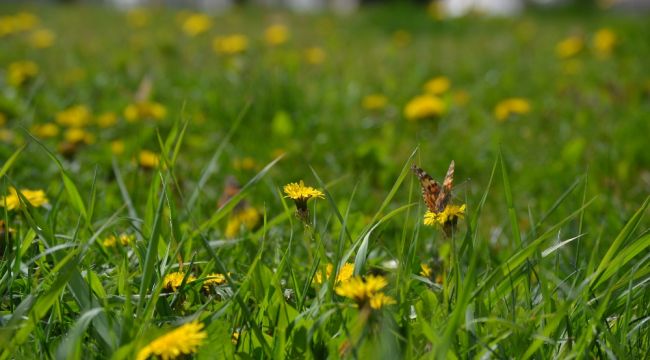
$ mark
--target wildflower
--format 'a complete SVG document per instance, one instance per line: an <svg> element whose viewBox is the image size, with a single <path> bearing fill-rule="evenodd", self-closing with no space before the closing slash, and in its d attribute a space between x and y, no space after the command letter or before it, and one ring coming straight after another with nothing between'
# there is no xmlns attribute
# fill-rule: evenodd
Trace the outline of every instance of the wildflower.
<svg viewBox="0 0 650 360"><path fill-rule="evenodd" d="M438 96L448 91L451 86L451 82L447 77L443 76L438 76L428 81L424 86L424 91L429 94L433 95Z"/></svg>
<svg viewBox="0 0 650 360"><path fill-rule="evenodd" d="M497 119L502 122L506 120L513 114L519 114L521 115L529 113L531 109L530 103L526 99L522 98L508 98L498 103L494 110L494 114Z"/></svg>
<svg viewBox="0 0 650 360"><path fill-rule="evenodd" d="M59 129L57 125L53 123L46 123L44 124L36 125L32 126L31 131L35 136L43 139L55 137L59 134Z"/></svg>
<svg viewBox="0 0 650 360"><path fill-rule="evenodd" d="M336 278L335 283L339 283L347 280L352 277L354 270L354 264L350 263L345 263L339 270ZM331 277L332 271L333 273L334 267L332 263L328 263L326 267L326 277L325 281ZM313 281L317 284L322 284L325 280L322 278L322 274L320 271L315 274Z"/></svg>
<svg viewBox="0 0 650 360"><path fill-rule="evenodd" d="M203 330L203 323L196 321L185 324L172 331L160 336L151 342L139 351L136 358L138 360L145 360L153 355L159 357L164 360L174 359L195 353L208 336L207 332Z"/></svg>
<svg viewBox="0 0 650 360"><path fill-rule="evenodd" d="M83 144L89 144L94 143L95 139L94 135L81 128L69 128L64 134L64 138L66 141L76 145Z"/></svg>
<svg viewBox="0 0 650 360"><path fill-rule="evenodd" d="M8 68L8 72L7 75L9 84L17 87L21 85L30 79L35 77L39 72L39 67L35 62L31 61L17 61L11 63Z"/></svg>
<svg viewBox="0 0 650 360"><path fill-rule="evenodd" d="M582 38L576 36L572 36L563 40L556 45L555 50L556 56L561 59L566 59L575 56L580 53L584 45Z"/></svg>
<svg viewBox="0 0 650 360"><path fill-rule="evenodd" d="M442 227L446 234L450 235L451 230L456 226L458 219L463 219L465 214L466 209L466 205L464 204L460 206L456 205L447 205L443 211L437 213L429 211L426 212L424 216L424 224L430 226L437 226Z"/></svg>
<svg viewBox="0 0 650 360"><path fill-rule="evenodd" d="M251 157L248 156L241 159L237 159L239 158L233 160L233 168L237 169L238 170L251 170L255 169L256 165L255 159Z"/></svg>
<svg viewBox="0 0 650 360"><path fill-rule="evenodd" d="M264 37L267 44L273 46L280 45L288 41L289 36L289 31L287 27L283 25L277 24L268 27L264 33Z"/></svg>
<svg viewBox="0 0 650 360"><path fill-rule="evenodd" d="M109 128L115 126L117 122L117 117L115 113L111 112L105 112L97 117L96 121L99 127L104 128Z"/></svg>
<svg viewBox="0 0 650 360"><path fill-rule="evenodd" d="M287 195L284 197L290 198L295 201L296 207L296 216L303 221L307 222L309 218L309 212L306 205L308 200L312 198L324 198L324 194L320 191L311 187L305 186L302 180L298 183L290 183L284 186L284 193Z"/></svg>
<svg viewBox="0 0 650 360"><path fill-rule="evenodd" d="M116 246L117 242L117 240L115 236L113 235L111 235L107 237L102 241L102 245L107 248L111 248Z"/></svg>
<svg viewBox="0 0 650 360"><path fill-rule="evenodd" d="M441 264L439 263L434 263L435 266L437 264L436 269L437 267L436 271L429 265L423 262L420 266L421 270L419 274L421 276L430 279L434 280L434 282L438 284L442 284L443 280L443 276L440 272L440 268Z"/></svg>
<svg viewBox="0 0 650 360"><path fill-rule="evenodd" d="M226 227L225 236L228 238L233 238L237 236L242 227L242 226L247 229L250 230L254 229L259 223L260 219L260 215L258 211L254 207L250 206L244 206L242 209L234 211L231 215L229 219Z"/></svg>
<svg viewBox="0 0 650 360"><path fill-rule="evenodd" d="M43 190L37 190L21 189L20 192L27 202L29 202L32 207L41 207L48 204L48 198ZM18 192L15 188L11 187L9 189L9 195L5 196L0 199L0 207L4 207L9 211L22 208L22 206Z"/></svg>
<svg viewBox="0 0 650 360"><path fill-rule="evenodd" d="M335 290L338 295L352 299L360 306L368 305L373 309L379 309L386 305L394 304L395 300L391 297L384 294L381 290L388 284L386 279L382 276L369 275L365 277L358 276L349 278L347 281L341 283Z"/></svg>
<svg viewBox="0 0 650 360"><path fill-rule="evenodd" d="M612 52L616 44L617 40L616 34L612 30L608 28L602 28L595 33L592 40L592 44L595 50L599 56L604 57L608 57Z"/></svg>
<svg viewBox="0 0 650 360"><path fill-rule="evenodd" d="M90 122L91 118L91 113L89 109L84 105L75 105L57 113L56 118L56 122L60 125L70 127L83 127L87 126Z"/></svg>
<svg viewBox="0 0 650 360"><path fill-rule="evenodd" d="M217 36L213 39L212 46L214 51L219 54L232 55L242 53L247 50L248 44L248 39L245 35L239 34L233 34L226 36Z"/></svg>
<svg viewBox="0 0 650 360"><path fill-rule="evenodd" d="M212 21L208 15L199 13L197 13L188 16L183 23L182 26L183 31L189 36L194 37L203 33L210 29L212 25Z"/></svg>
<svg viewBox="0 0 650 360"><path fill-rule="evenodd" d="M372 111L376 111L381 110L385 108L388 102L388 98L381 94L371 94L365 96L362 100L362 107L367 110Z"/></svg>
<svg viewBox="0 0 650 360"><path fill-rule="evenodd" d="M163 280L163 287L168 290L175 292L181 285L187 274L179 270L179 272L173 272L166 275ZM185 283L188 284L196 280L196 278L192 274L188 274Z"/></svg>
<svg viewBox="0 0 650 360"><path fill-rule="evenodd" d="M118 239L121 246L127 246L131 244L132 244L135 239L135 235L131 234L121 233L118 238L114 235L111 235L105 238L102 242L103 246L108 248L115 247L118 243Z"/></svg>
<svg viewBox="0 0 650 360"><path fill-rule="evenodd" d="M146 119L161 120L165 118L167 114L167 110L164 105L156 102L150 101L142 101L131 104L126 107L124 111L124 116L126 120L130 122L134 122L140 119Z"/></svg>
<svg viewBox="0 0 650 360"><path fill-rule="evenodd" d="M224 275L219 273L212 273L208 275L207 275L205 281L204 279L203 285L204 289L209 290L212 285L215 286L221 285L225 283L226 279Z"/></svg>
<svg viewBox="0 0 650 360"><path fill-rule="evenodd" d="M55 42L56 36L54 32L48 29L41 29L32 33L29 38L29 42L32 47L40 49L47 48L51 47Z"/></svg>
<svg viewBox="0 0 650 360"><path fill-rule="evenodd" d="M422 95L414 98L408 102L404 109L404 115L407 120L413 121L442 115L446 109L445 103L438 97L431 95Z"/></svg>
<svg viewBox="0 0 650 360"><path fill-rule="evenodd" d="M123 141L121 140L115 140L110 143L110 149L112 154L118 156L123 154L124 152L125 146Z"/></svg>
<svg viewBox="0 0 650 360"><path fill-rule="evenodd" d="M238 332L236 331L232 333L231 338L231 342L236 345L238 343L240 336L240 332Z"/></svg>
<svg viewBox="0 0 650 360"><path fill-rule="evenodd" d="M318 47L311 47L307 49L306 49L304 53L305 58L308 63L313 65L317 65L323 63L326 57L326 53L325 52L322 48Z"/></svg>
<svg viewBox="0 0 650 360"><path fill-rule="evenodd" d="M147 170L153 169L159 165L159 155L153 152L146 150L142 150L139 154L138 161L139 159L139 165L143 168Z"/></svg>

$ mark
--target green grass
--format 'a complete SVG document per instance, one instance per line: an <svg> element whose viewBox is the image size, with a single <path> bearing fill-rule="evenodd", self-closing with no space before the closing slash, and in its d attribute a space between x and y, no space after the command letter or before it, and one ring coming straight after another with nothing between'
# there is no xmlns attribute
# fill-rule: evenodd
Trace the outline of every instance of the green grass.
<svg viewBox="0 0 650 360"><path fill-rule="evenodd" d="M193 319L203 322L208 335L196 358L615 358L645 359L650 351L650 235L647 217L650 189L648 140L650 105L650 48L648 15L564 11L532 12L513 19L469 18L435 21L420 9L397 5L369 7L344 19L328 14L302 16L243 8L212 17L213 25L205 34L190 38L182 32L177 13L153 8L145 28L127 27L125 14L104 8L77 6L1 7L1 14L14 14L25 9L39 15L40 25L56 33L54 46L40 50L29 46L30 31L0 37L0 111L6 120L0 127L0 195L9 194L9 188L45 190L50 205L32 208L23 195L21 210L0 210L0 218L12 229L0 237L0 358L132 358L153 339ZM436 228L423 225L424 206L416 177L408 169L416 162L439 181L452 158L456 163L453 204L467 204L467 214L449 238ZM311 280L329 264L353 263L357 275L383 274L389 282L385 290L397 303L371 312L336 294L333 277L318 286ZM85 128L96 139L67 158L59 151L65 129L51 139L33 135L34 125L55 122L57 113L74 105L87 105L95 118L108 111L117 114L117 124L103 129L94 122ZM449 109L444 115L412 122L403 117L404 104L421 93L425 81L443 74L453 85L442 97ZM146 79L151 83L150 99L166 106L166 119L127 122L122 114ZM323 191L325 198L309 201L310 227L294 216L295 204L282 193L283 185L301 180ZM240 33L249 37L248 51L233 57L212 52L213 36ZM532 104L530 113L496 121L493 111L501 99L523 96ZM260 213L258 225L227 237L227 225L241 208L241 200ZM39 64L39 74L16 87L8 82L9 63L27 59ZM590 39L602 27L611 28L619 39L610 57L596 56ZM586 47L570 61L556 58L555 45L571 34L583 37ZM263 43L263 30L272 23L285 23L291 32L288 43L272 48ZM387 96L388 106L376 112L362 108L363 97L375 92ZM143 148L160 154L160 166L146 171L135 160ZM221 207L217 205L230 174L242 184L241 191ZM165 288L163 278L181 267L187 274L176 292ZM322 64L307 64L303 51L316 45L327 53ZM136 239L127 246L106 247L105 238L131 233ZM206 290L201 285L209 273L223 273L227 283ZM393 38L397 30L408 32L411 40L401 45ZM420 264L434 265L434 277L420 276ZM120 139L125 152L113 156L109 144ZM465 105L454 100L460 90L469 96Z"/></svg>

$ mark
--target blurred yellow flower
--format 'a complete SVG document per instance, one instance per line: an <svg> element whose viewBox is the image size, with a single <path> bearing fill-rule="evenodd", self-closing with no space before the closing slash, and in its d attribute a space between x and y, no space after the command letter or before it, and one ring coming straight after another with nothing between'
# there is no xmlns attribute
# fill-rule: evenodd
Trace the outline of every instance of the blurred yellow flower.
<svg viewBox="0 0 650 360"><path fill-rule="evenodd" d="M17 61L9 64L7 76L9 84L16 86L20 86L26 81L30 79L35 77L39 72L39 67L35 62L31 61Z"/></svg>
<svg viewBox="0 0 650 360"><path fill-rule="evenodd" d="M447 205L444 210L438 213L427 211L424 216L424 224L430 226L447 226L450 224L454 224L459 219L463 219L465 214L466 205L464 204L460 206L456 205Z"/></svg>
<svg viewBox="0 0 650 360"><path fill-rule="evenodd" d="M323 63L326 57L326 53L325 52L322 48L318 47L310 47L305 50L304 55L306 60L309 64L316 65Z"/></svg>
<svg viewBox="0 0 650 360"><path fill-rule="evenodd" d="M68 142L74 144L90 144L95 142L95 136L82 128L78 128L70 128L64 132L64 139Z"/></svg>
<svg viewBox="0 0 650 360"><path fill-rule="evenodd" d="M13 141L14 139L14 132L8 129L0 129L0 141L1 141L5 143L9 143Z"/></svg>
<svg viewBox="0 0 650 360"><path fill-rule="evenodd" d="M115 113L111 112L105 112L97 117L96 121L99 127L104 128L109 128L115 126L117 122L117 117Z"/></svg>
<svg viewBox="0 0 650 360"><path fill-rule="evenodd" d="M0 17L0 37L11 34L30 30L36 27L39 22L39 18L35 15L31 13L26 12L22 12L14 15L9 15Z"/></svg>
<svg viewBox="0 0 650 360"><path fill-rule="evenodd" d="M110 145L111 153L116 156L122 155L124 153L125 147L124 142L121 140L115 140L110 143Z"/></svg>
<svg viewBox="0 0 650 360"><path fill-rule="evenodd" d="M56 121L59 125L63 126L72 127L85 127L90 123L91 119L91 113L89 109L84 105L75 105L57 113L56 117Z"/></svg>
<svg viewBox="0 0 650 360"><path fill-rule="evenodd" d="M212 273L208 275L207 274L206 278L203 283L203 287L207 290L208 288L209 290L211 286L216 286L224 284L226 281L226 279L224 275L219 273Z"/></svg>
<svg viewBox="0 0 650 360"><path fill-rule="evenodd" d="M217 36L213 39L212 46L214 51L219 54L233 55L245 52L248 46L248 39L245 35L239 34L231 34L233 35L221 36Z"/></svg>
<svg viewBox="0 0 650 360"><path fill-rule="evenodd" d="M582 38L578 36L570 36L557 44L555 48L555 52L557 57L563 59L569 58L575 56L581 52L584 46L584 43Z"/></svg>
<svg viewBox="0 0 650 360"><path fill-rule="evenodd" d="M257 165L255 159L249 156L242 158L237 158L233 160L233 168L237 170L254 170Z"/></svg>
<svg viewBox="0 0 650 360"><path fill-rule="evenodd" d="M35 31L31 34L29 38L29 42L32 47L41 49L50 47L54 44L56 37L55 33L48 29L40 29Z"/></svg>
<svg viewBox="0 0 650 360"><path fill-rule="evenodd" d="M379 309L386 305L388 305L396 303L394 299L380 291L389 284L383 276L369 275L365 277L356 276L348 279L335 288L335 291L338 295L349 298L355 301L359 306L363 306L367 304L374 309Z"/></svg>
<svg viewBox="0 0 650 360"><path fill-rule="evenodd" d="M426 94L428 95L421 95L414 98L408 102L404 109L404 115L407 120L413 121L442 115L446 110L446 105L441 99L435 96Z"/></svg>
<svg viewBox="0 0 650 360"><path fill-rule="evenodd" d="M345 263L341 268L337 274L335 283L339 283L347 280L352 277L354 270L354 264L350 263ZM323 279L321 271L317 271L315 275L313 280L315 284L321 284L326 281L330 278L334 269L334 264L328 263L326 267L326 277L327 278Z"/></svg>
<svg viewBox="0 0 650 360"><path fill-rule="evenodd" d="M208 15L200 13L196 13L188 16L184 21L182 25L182 28L185 34L193 37L201 34L207 31L211 28L212 24L212 20Z"/></svg>
<svg viewBox="0 0 650 360"><path fill-rule="evenodd" d="M44 139L55 137L59 134L59 128L56 124L52 123L47 123L43 124L37 124L32 126L30 130L35 136L39 138Z"/></svg>
<svg viewBox="0 0 650 360"><path fill-rule="evenodd" d="M129 122L134 122L138 120L145 119L161 120L165 118L167 114L167 110L165 106L159 103L151 101L144 101L130 104L125 108L124 113L124 118Z"/></svg>
<svg viewBox="0 0 650 360"><path fill-rule="evenodd" d="M131 244L132 244L135 239L135 235L131 234L121 233L118 238L114 235L110 235L105 238L102 242L103 246L108 248L113 247L115 247L118 243L118 239L121 246L127 246Z"/></svg>
<svg viewBox="0 0 650 360"><path fill-rule="evenodd" d="M249 230L253 230L257 226L259 222L261 217L259 213L255 208L251 206L247 206L240 210L233 211L230 216L227 223L225 233L226 238L233 238L237 236L241 230L242 226Z"/></svg>
<svg viewBox="0 0 650 360"><path fill-rule="evenodd" d="M365 96L362 100L362 107L367 110L372 111L376 111L381 110L385 108L388 102L388 98L381 94L371 94Z"/></svg>
<svg viewBox="0 0 650 360"><path fill-rule="evenodd" d="M163 287L170 291L176 291L181 285L186 276L186 273L181 271L177 272L173 272L166 275L163 280ZM187 278L185 283L188 284L196 280L196 277L188 273Z"/></svg>
<svg viewBox="0 0 650 360"><path fill-rule="evenodd" d="M438 96L448 91L451 86L451 82L447 77L443 76L438 76L428 81L424 86L424 91L429 94Z"/></svg>
<svg viewBox="0 0 650 360"><path fill-rule="evenodd" d="M152 169L158 166L159 164L159 155L153 152L146 150L142 150L139 154L138 161L139 159L139 164L142 168L147 169Z"/></svg>
<svg viewBox="0 0 650 360"><path fill-rule="evenodd" d="M419 266L421 267L420 275L424 277L430 277L432 274L432 270L430 266L427 264L423 263Z"/></svg>
<svg viewBox="0 0 650 360"><path fill-rule="evenodd" d="M40 207L44 205L48 204L48 198L43 190L39 190L21 189L20 192L29 204L34 207ZM9 194L5 196L0 199L0 207L4 207L9 211L22 208L22 206L18 192L14 187L9 187Z"/></svg>
<svg viewBox="0 0 650 360"><path fill-rule="evenodd" d="M597 31L594 35L592 40L592 44L596 52L599 56L606 57L612 53L617 41L617 37L613 30L606 28L602 28Z"/></svg>
<svg viewBox="0 0 650 360"><path fill-rule="evenodd" d="M288 41L289 36L289 32L288 28L284 25L278 24L267 27L264 33L264 38L267 44L273 46L280 45Z"/></svg>
<svg viewBox="0 0 650 360"><path fill-rule="evenodd" d="M516 114L522 115L531 112L531 105L527 99L515 97L516 98L510 98L503 100L497 104L494 110L494 114L497 119L502 122L508 119L511 115Z"/></svg>
<svg viewBox="0 0 650 360"><path fill-rule="evenodd" d="M157 338L139 351L135 360L145 360L153 355L162 359L167 360L179 358L184 358L198 351L198 349L207 338L208 334L203 329L203 323L196 321L185 324L172 331Z"/></svg>

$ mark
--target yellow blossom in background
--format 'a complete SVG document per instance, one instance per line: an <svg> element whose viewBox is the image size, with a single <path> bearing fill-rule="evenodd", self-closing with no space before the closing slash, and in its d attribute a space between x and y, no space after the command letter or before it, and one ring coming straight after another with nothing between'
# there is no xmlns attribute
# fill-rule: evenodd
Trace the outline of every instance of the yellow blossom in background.
<svg viewBox="0 0 650 360"><path fill-rule="evenodd" d="M322 48L318 47L309 47L311 48L307 48L304 52L304 55L307 62L308 63L314 65L318 65L324 62L326 57L326 53L325 52Z"/></svg>
<svg viewBox="0 0 650 360"><path fill-rule="evenodd" d="M214 51L219 54L232 55L238 54L244 52L248 47L248 39L245 35L239 34L231 34L233 35L221 36L217 36L213 39L212 46Z"/></svg>
<svg viewBox="0 0 650 360"><path fill-rule="evenodd" d="M115 126L117 123L117 117L115 113L111 112L106 112L96 117L96 121L99 127L104 128L109 128Z"/></svg>
<svg viewBox="0 0 650 360"><path fill-rule="evenodd" d="M395 300L380 291L389 284L383 276L368 275L365 278L360 276L352 277L345 281L335 288L335 291L338 295L352 299L354 301L360 306L367 304L374 309L379 309L385 305L394 304Z"/></svg>
<svg viewBox="0 0 650 360"><path fill-rule="evenodd" d="M412 35L408 32L404 30L398 30L393 33L392 38L392 42L398 47L405 47L409 45L411 43L412 39Z"/></svg>
<svg viewBox="0 0 650 360"><path fill-rule="evenodd" d="M128 11L126 15L127 17L127 21L129 25L135 28L140 28L144 27L149 23L150 15L148 11L140 8L141 9L133 9Z"/></svg>
<svg viewBox="0 0 650 360"><path fill-rule="evenodd" d="M207 338L208 334L203 329L203 323L196 321L185 324L155 339L139 351L135 360L145 360L152 356L158 357L164 360L174 359L186 356L197 352L199 348Z"/></svg>
<svg viewBox="0 0 650 360"><path fill-rule="evenodd" d="M258 224L260 220L261 216L257 210L253 206L248 206L240 210L234 211L229 217L225 232L225 236L228 238L232 238L236 237L239 233L242 227L252 231Z"/></svg>
<svg viewBox="0 0 650 360"><path fill-rule="evenodd" d="M138 158L138 162L141 167L145 169L151 169L156 168L159 164L160 158L159 160L159 155L153 152L146 150L142 150L139 154Z"/></svg>
<svg viewBox="0 0 650 360"><path fill-rule="evenodd" d="M69 142L73 144L90 144L95 142L95 136L82 128L69 128L64 134L64 139Z"/></svg>
<svg viewBox="0 0 650 360"><path fill-rule="evenodd" d="M465 214L466 209L466 205L464 204L460 206L456 205L447 205L444 210L438 213L427 211L424 216L424 224L430 226L446 226L450 224L454 224L459 219L463 219Z"/></svg>
<svg viewBox="0 0 650 360"><path fill-rule="evenodd" d="M183 32L188 35L193 37L201 34L207 31L211 28L212 24L212 20L208 15L200 13L196 13L188 16L184 21L182 25Z"/></svg>
<svg viewBox="0 0 650 360"><path fill-rule="evenodd" d="M381 94L371 94L365 96L362 100L362 107L367 110L372 111L376 111L381 110L385 108L388 102L388 98Z"/></svg>
<svg viewBox="0 0 650 360"><path fill-rule="evenodd" d="M47 123L43 124L37 124L32 126L30 130L35 136L39 138L44 139L55 137L59 134L59 128L56 124L52 123Z"/></svg>
<svg viewBox="0 0 650 360"><path fill-rule="evenodd" d="M347 280L352 277L354 270L354 264L350 263L345 263L341 268L337 274L335 283L339 283ZM327 278L323 279L321 270L315 273L313 281L317 284L321 284L325 281L330 278L334 269L334 264L328 263L326 267L326 277Z"/></svg>
<svg viewBox="0 0 650 360"><path fill-rule="evenodd" d="M216 286L224 284L226 281L226 279L224 275L219 273L212 273L208 275L207 274L206 278L203 283L203 287L207 290L208 288L209 290L211 286Z"/></svg>
<svg viewBox="0 0 650 360"><path fill-rule="evenodd" d="M441 99L435 96L426 94L428 95L421 95L414 98L407 103L404 109L404 115L407 120L413 121L442 115L446 110L446 105Z"/></svg>
<svg viewBox="0 0 650 360"><path fill-rule="evenodd" d="M48 198L43 190L39 190L21 189L20 192L22 195L32 207L41 207L48 204ZM22 206L18 192L15 188L11 187L7 190L9 190L9 195L5 196L0 199L0 207L4 207L10 211L16 209L20 209Z"/></svg>
<svg viewBox="0 0 650 360"><path fill-rule="evenodd" d="M283 44L288 41L289 36L289 32L288 28L284 25L278 24L267 27L264 33L264 38L267 44L270 45L275 46Z"/></svg>
<svg viewBox="0 0 650 360"><path fill-rule="evenodd" d="M584 42L582 38L578 36L570 36L557 44L555 48L555 52L557 57L561 59L569 58L575 56L581 52L584 46Z"/></svg>
<svg viewBox="0 0 650 360"><path fill-rule="evenodd" d="M168 290L175 292L181 285L187 274L179 270L179 272L173 272L166 275L163 280L163 287ZM196 277L191 274L187 275L186 284L188 284L196 280Z"/></svg>
<svg viewBox="0 0 650 360"><path fill-rule="evenodd" d="M118 156L123 154L125 149L124 141L120 140L115 140L110 143L110 149L112 154Z"/></svg>
<svg viewBox="0 0 650 360"><path fill-rule="evenodd" d="M28 80L35 77L39 72L39 67L35 62L31 61L17 61L9 64L7 75L7 79L9 83L14 86L19 86Z"/></svg>
<svg viewBox="0 0 650 360"><path fill-rule="evenodd" d="M607 57L611 55L616 44L617 40L616 33L615 35L614 31L608 28L602 28L597 31L594 35L592 40L592 44L594 49L599 56L603 57Z"/></svg>
<svg viewBox="0 0 650 360"><path fill-rule="evenodd" d="M124 117L127 121L132 122L143 119L147 119L160 120L164 119L167 115L167 110L165 106L159 103L151 101L142 101L127 106L124 111Z"/></svg>
<svg viewBox="0 0 650 360"><path fill-rule="evenodd" d="M421 267L420 275L427 278L431 277L432 273L432 269L431 268L428 264L423 263L419 266Z"/></svg>
<svg viewBox="0 0 650 360"><path fill-rule="evenodd" d="M57 113L56 117L56 121L59 125L63 126L72 127L85 127L90 123L91 119L91 113L89 109L84 105L75 105Z"/></svg>
<svg viewBox="0 0 650 360"><path fill-rule="evenodd" d="M439 76L430 80L424 85L423 89L426 93L437 96L442 94L446 92L450 89L451 85L451 81L447 77L443 76Z"/></svg>
<svg viewBox="0 0 650 360"><path fill-rule="evenodd" d="M29 42L32 47L41 49L44 48L48 48L52 46L55 42L56 36L54 32L48 29L40 29L35 31L31 34L29 38Z"/></svg>
<svg viewBox="0 0 650 360"><path fill-rule="evenodd" d="M497 119L502 122L508 119L511 115L516 114L521 115L529 113L531 110L531 105L527 99L521 98L515 97L517 98L510 98L503 100L497 104L494 110L494 114Z"/></svg>
<svg viewBox="0 0 650 360"><path fill-rule="evenodd" d="M26 12L22 12L14 15L8 15L0 17L0 36L3 36L30 30L36 27L40 21L38 17L31 13Z"/></svg>
<svg viewBox="0 0 650 360"><path fill-rule="evenodd" d="M237 170L254 170L257 165L254 158L248 156L241 159L237 158L233 160L233 168Z"/></svg>
<svg viewBox="0 0 650 360"><path fill-rule="evenodd" d="M117 242L117 238L113 235L111 235L107 237L102 241L102 245L107 248L111 248L116 246Z"/></svg>
<svg viewBox="0 0 650 360"><path fill-rule="evenodd" d="M11 130L7 129L0 129L0 141L4 142L5 143L9 143L13 141L14 139L14 134Z"/></svg>
<svg viewBox="0 0 650 360"><path fill-rule="evenodd" d="M122 233L119 237L120 244L123 246L127 246L131 244L135 241L135 235L133 234Z"/></svg>

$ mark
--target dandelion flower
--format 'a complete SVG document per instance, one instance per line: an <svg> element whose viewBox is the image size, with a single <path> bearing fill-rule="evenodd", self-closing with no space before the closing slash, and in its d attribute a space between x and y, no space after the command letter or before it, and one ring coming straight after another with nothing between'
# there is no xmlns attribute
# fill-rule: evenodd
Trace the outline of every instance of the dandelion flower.
<svg viewBox="0 0 650 360"><path fill-rule="evenodd" d="M354 270L354 264L350 263L345 263L339 270L336 278L335 283L339 283L347 280L352 277ZM322 278L322 274L319 270L315 275L313 280L317 284L322 284L323 282L330 278L334 268L333 264L328 263L326 267L326 276L325 280Z"/></svg>
<svg viewBox="0 0 650 360"><path fill-rule="evenodd" d="M32 47L40 49L47 48L51 47L54 44L56 37L55 33L53 31L46 29L41 29L32 33L29 38L29 42Z"/></svg>
<svg viewBox="0 0 650 360"><path fill-rule="evenodd" d="M37 137L43 139L51 138L56 137L59 133L59 128L56 124L52 123L47 123L43 124L38 124L31 127L31 132Z"/></svg>
<svg viewBox="0 0 650 360"><path fill-rule="evenodd" d="M570 36L557 44L555 50L556 56L561 59L565 59L573 57L579 54L582 50L584 46L584 43L581 37L577 36Z"/></svg>
<svg viewBox="0 0 650 360"><path fill-rule="evenodd" d="M237 236L242 228L243 227L249 230L253 230L258 224L260 220L260 215L258 210L251 206L247 206L239 210L234 211L229 218L226 226L225 235L228 238L233 238Z"/></svg>
<svg viewBox="0 0 650 360"><path fill-rule="evenodd" d="M445 229L453 227L457 223L458 219L463 219L465 214L466 209L466 205L464 204L459 206L457 205L447 205L443 211L436 213L429 211L426 212L424 216L424 224L430 226L439 226Z"/></svg>
<svg viewBox="0 0 650 360"><path fill-rule="evenodd" d="M508 119L511 115L516 114L521 115L529 113L531 110L531 106L528 100L522 98L516 97L514 98L510 98L503 100L497 104L494 110L494 114L497 119L502 122Z"/></svg>
<svg viewBox="0 0 650 360"><path fill-rule="evenodd" d="M164 105L156 102L150 101L142 101L127 106L124 111L124 118L129 122L134 122L141 119L146 119L161 120L165 118L167 114L167 110Z"/></svg>
<svg viewBox="0 0 650 360"><path fill-rule="evenodd" d="M446 109L445 103L439 98L432 95L422 95L414 98L408 102L404 109L404 115L408 121L413 121L442 115Z"/></svg>
<svg viewBox="0 0 650 360"><path fill-rule="evenodd" d="M183 280L186 276L186 273L182 272L173 272L166 275L163 280L163 287L168 290L175 292L182 284ZM186 285L196 280L196 277L190 274L187 276Z"/></svg>
<svg viewBox="0 0 650 360"><path fill-rule="evenodd" d="M349 298L356 302L360 306L368 305L374 309L379 309L385 305L394 304L395 300L389 296L380 291L388 284L387 280L382 276L369 275L364 278L359 276L349 278L348 280L341 283L335 290L338 295Z"/></svg>
<svg viewBox="0 0 650 360"><path fill-rule="evenodd" d="M362 107L367 110L372 111L377 111L381 110L385 108L388 102L388 98L381 94L371 94L365 96L362 100Z"/></svg>
<svg viewBox="0 0 650 360"><path fill-rule="evenodd" d="M37 190L21 189L20 192L27 202L29 202L32 207L41 207L48 204L48 198L43 190ZM9 189L9 195L0 198L0 207L4 207L9 211L22 208L22 206L18 192L15 188L11 187Z"/></svg>
<svg viewBox="0 0 650 360"><path fill-rule="evenodd" d="M208 336L207 332L203 330L203 324L197 321L194 321L183 325L155 339L139 351L136 360L146 360L152 355L157 356L164 360L175 359L185 355L196 353L199 348Z"/></svg>
<svg viewBox="0 0 650 360"><path fill-rule="evenodd" d="M153 169L154 168L158 166L160 161L159 156L159 155L153 152L146 150L142 150L139 154L138 161L139 159L139 165L143 168L147 170Z"/></svg>
<svg viewBox="0 0 650 360"><path fill-rule="evenodd" d="M602 28L595 33L593 37L592 42L593 47L598 55L602 57L608 57L612 53L617 41L616 34L611 29L607 28Z"/></svg>
<svg viewBox="0 0 650 360"><path fill-rule="evenodd" d="M107 112L98 116L96 120L98 126L102 128L110 128L116 125L118 120L116 114L112 112Z"/></svg>
<svg viewBox="0 0 650 360"><path fill-rule="evenodd" d="M56 121L59 125L69 127L85 127L90 123L91 119L91 113L89 109L84 105L76 105L63 110L56 114Z"/></svg>
<svg viewBox="0 0 650 360"><path fill-rule="evenodd" d="M437 96L441 95L449 90L451 86L451 81L447 77L443 76L438 76L428 81L424 86L424 91L429 94Z"/></svg>
<svg viewBox="0 0 650 360"><path fill-rule="evenodd" d="M226 281L226 279L224 275L219 273L212 273L208 275L207 274L206 278L203 283L203 287L207 290L212 286L216 286L224 284Z"/></svg>
<svg viewBox="0 0 650 360"><path fill-rule="evenodd" d="M432 274L432 269L428 264L422 263L420 266L421 269L420 274L421 276L429 278Z"/></svg>
<svg viewBox="0 0 650 360"><path fill-rule="evenodd" d="M9 84L17 87L21 85L30 79L35 77L39 72L39 68L37 64L32 61L17 61L11 63L8 68L7 75L8 80Z"/></svg>
<svg viewBox="0 0 650 360"><path fill-rule="evenodd" d="M287 195L284 197L290 198L295 201L296 207L296 216L300 219L304 221L308 221L309 217L309 212L306 205L308 200L312 198L324 198L324 195L321 191L308 186L305 186L302 180L298 183L290 183L284 186L284 193Z"/></svg>
<svg viewBox="0 0 650 360"><path fill-rule="evenodd" d="M326 53L325 52L322 48L318 47L311 47L307 49L306 49L304 53L305 58L307 62L308 63L314 65L318 65L324 62L326 57Z"/></svg>
<svg viewBox="0 0 650 360"><path fill-rule="evenodd" d="M185 20L182 25L183 32L189 36L194 37L203 33L210 29L212 25L212 21L210 17L206 14L197 13L188 16Z"/></svg>
<svg viewBox="0 0 650 360"><path fill-rule="evenodd" d="M234 55L242 53L246 51L248 47L248 39L245 35L239 34L231 34L233 35L221 36L217 36L213 39L212 46L214 51L219 54Z"/></svg>
<svg viewBox="0 0 650 360"><path fill-rule="evenodd" d="M287 27L283 25L277 24L268 27L264 33L264 38L267 44L273 46L280 45L288 41L289 36L289 31Z"/></svg>

